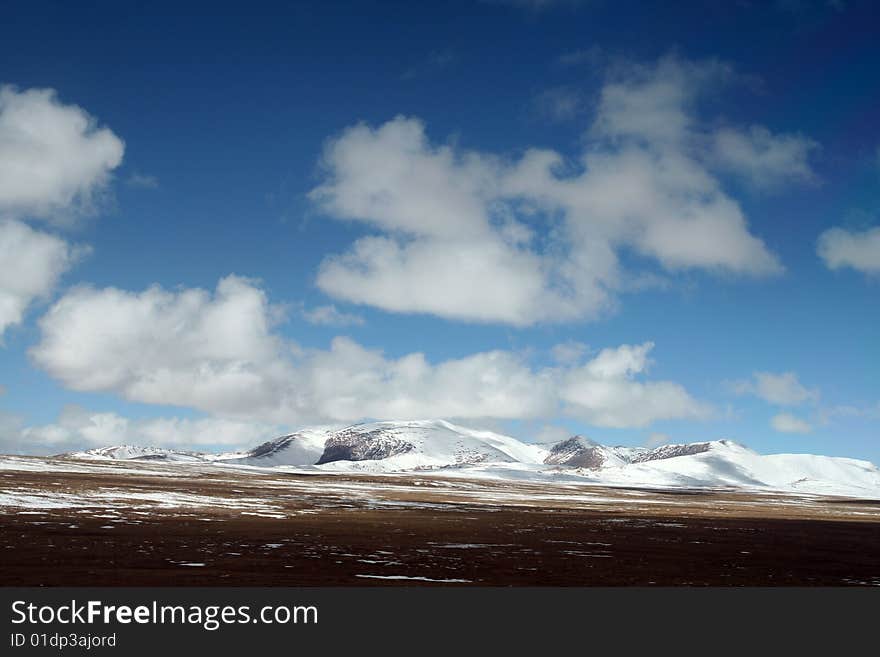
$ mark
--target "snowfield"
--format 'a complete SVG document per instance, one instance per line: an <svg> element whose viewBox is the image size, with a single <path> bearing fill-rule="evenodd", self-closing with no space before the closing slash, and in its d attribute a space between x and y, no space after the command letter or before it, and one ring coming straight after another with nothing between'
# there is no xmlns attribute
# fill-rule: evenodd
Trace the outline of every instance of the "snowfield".
<svg viewBox="0 0 880 657"><path fill-rule="evenodd" d="M70 458L103 461L157 461L180 464L210 464L224 468L269 469L305 473L428 473L441 476L552 483L578 483L620 487L708 489L724 488L880 499L880 470L870 462L852 459L804 454L761 455L737 443L725 440L683 445L664 445L655 449L605 446L577 436L552 445L529 444L494 432L471 429L440 420L366 423L343 428L314 428L283 436L243 453L204 454L149 447L116 446L63 455Z"/></svg>

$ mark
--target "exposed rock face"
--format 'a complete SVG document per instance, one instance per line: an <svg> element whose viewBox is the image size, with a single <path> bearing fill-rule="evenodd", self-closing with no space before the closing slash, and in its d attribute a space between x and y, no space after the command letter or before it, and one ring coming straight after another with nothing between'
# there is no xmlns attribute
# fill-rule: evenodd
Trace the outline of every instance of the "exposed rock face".
<svg viewBox="0 0 880 657"><path fill-rule="evenodd" d="M711 448L711 443L706 442L702 443L698 443L679 445L663 445L645 453L635 455L631 460L632 463L660 460L682 456L686 456L706 452Z"/></svg>
<svg viewBox="0 0 880 657"><path fill-rule="evenodd" d="M550 465L562 465L590 469L600 469L606 460L606 456L601 446L594 444L580 436L575 436L552 446L549 455L545 458L544 463Z"/></svg>
<svg viewBox="0 0 880 657"><path fill-rule="evenodd" d="M252 449L247 454L248 457L253 458L265 457L280 451L289 446L292 441L296 438L296 434L289 434L263 443Z"/></svg>
<svg viewBox="0 0 880 657"><path fill-rule="evenodd" d="M317 463L318 465L337 461L356 461L384 459L399 454L411 451L415 446L411 443L393 436L390 432L381 429L368 432L359 432L351 430L344 430L337 433L328 439L325 445L324 451Z"/></svg>
<svg viewBox="0 0 880 657"><path fill-rule="evenodd" d="M663 445L654 449L639 448L609 447L601 445L581 436L575 436L553 446L544 461L545 464L597 470L605 467L630 463L641 463L697 454L709 451L713 443L706 442L681 445Z"/></svg>

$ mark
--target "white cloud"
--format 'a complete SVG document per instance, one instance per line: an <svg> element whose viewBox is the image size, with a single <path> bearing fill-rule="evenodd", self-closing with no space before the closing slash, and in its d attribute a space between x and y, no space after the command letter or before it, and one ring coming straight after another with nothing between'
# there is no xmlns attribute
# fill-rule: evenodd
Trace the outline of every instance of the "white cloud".
<svg viewBox="0 0 880 657"><path fill-rule="evenodd" d="M333 420L356 419L367 417L390 419L438 417L519 419L545 416L553 411L556 401L554 383L549 372L533 371L520 355L503 351L484 352L432 364L420 353L414 353L395 359L388 359L380 351L368 349L347 338L335 338L329 351L312 351L298 370L306 385L300 389L307 394L305 410Z"/></svg>
<svg viewBox="0 0 880 657"><path fill-rule="evenodd" d="M53 424L25 427L9 427L0 437L0 444L5 452L36 453L70 451L115 445L136 445L191 449L224 447L228 449L251 447L282 434L277 426L218 418L153 418L133 420L110 412L92 412L77 406L67 406Z"/></svg>
<svg viewBox="0 0 880 657"><path fill-rule="evenodd" d="M484 210L498 185L497 164L477 153L460 155L450 146L433 147L428 141L420 121L399 116L375 130L363 123L349 128L326 146L324 161L329 180L309 193L327 212L337 217L363 221L387 231L422 237L449 239L483 237L492 231Z"/></svg>
<svg viewBox="0 0 880 657"><path fill-rule="evenodd" d="M775 431L786 433L810 433L813 428L807 421L787 413L781 413L774 416L771 420L771 425Z"/></svg>
<svg viewBox="0 0 880 657"><path fill-rule="evenodd" d="M649 364L648 354L653 347L653 342L635 346L623 345L615 349L604 349L592 360L565 373L560 391L560 395L568 414L598 426L609 427L645 427L658 420L681 418L699 419L707 417L711 413L708 407L695 401L681 385L667 381L643 382L636 380L636 375L644 373Z"/></svg>
<svg viewBox="0 0 880 657"><path fill-rule="evenodd" d="M763 126L752 126L748 131L726 128L718 130L715 135L715 154L722 166L742 175L756 187L767 188L791 181L811 181L816 179L809 162L809 155L819 146L816 142L802 135L792 134L773 135Z"/></svg>
<svg viewBox="0 0 880 657"><path fill-rule="evenodd" d="M777 373L763 372L755 372L751 381L742 381L734 383L734 391L740 394L752 394L771 404L782 406L790 406L799 405L806 402L816 402L819 398L819 391L815 389L808 389L800 383L796 374L792 372Z"/></svg>
<svg viewBox="0 0 880 657"><path fill-rule="evenodd" d="M52 89L32 89L20 91L10 86L1 86L0 91L0 217L34 217L67 224L77 213L92 211L96 196L105 188L112 171L121 163L124 149L123 142L107 128L98 127L94 119L82 109L74 105L62 104Z"/></svg>
<svg viewBox="0 0 880 657"><path fill-rule="evenodd" d="M714 60L703 62L689 62L673 56L667 56L650 65L644 64L618 63L612 70L606 83L600 93L600 102L592 132L600 136L623 139L637 139L644 145L659 147L678 144L686 140L696 126L695 103L700 92L707 86L715 83L731 73L728 67Z"/></svg>
<svg viewBox="0 0 880 657"><path fill-rule="evenodd" d="M122 160L123 144L109 129L97 127L93 118L78 106L62 104L51 89L18 90L10 86L0 86L0 340L8 327L21 323L29 306L51 294L59 279L88 249L70 244L60 237L34 229L22 223L23 219L43 219L58 223L68 223L79 214L92 210L97 196L103 192L112 171Z"/></svg>
<svg viewBox="0 0 880 657"><path fill-rule="evenodd" d="M817 250L818 254L828 268L834 270L846 267L852 268L866 274L880 274L880 225L861 231L852 231L837 227L829 229L822 233L818 240Z"/></svg>
<svg viewBox="0 0 880 657"><path fill-rule="evenodd" d="M35 230L20 222L12 220L0 221L0 343L6 329L21 323L28 307L37 300L46 298L54 288L60 276L71 267L86 249L70 245L60 238L41 231Z"/></svg>
<svg viewBox="0 0 880 657"><path fill-rule="evenodd" d="M325 305L303 311L303 316L308 322L316 325L335 326L339 326L364 325L364 319L356 314L347 313L340 311L333 305Z"/></svg>
<svg viewBox="0 0 880 657"><path fill-rule="evenodd" d="M98 290L86 286L75 288L53 305L39 323L43 340L30 351L33 361L72 389L88 391L113 390L130 399L152 403L186 405L208 410L218 408L234 412L260 412L266 399L272 398L277 376L281 380L286 372L277 360L282 344L270 331L276 310L269 306L264 294L249 281L232 275L221 280L214 296L201 289L186 289L174 294L155 286L137 294L113 288Z"/></svg>
<svg viewBox="0 0 880 657"><path fill-rule="evenodd" d="M139 293L79 287L64 295L39 322L43 338L30 352L35 363L73 390L111 392L133 401L191 407L220 417L292 425L377 418L388 419L439 417L487 419L540 419L565 414L601 426L645 426L658 419L703 417L709 410L673 381L644 381L651 344L606 349L591 360L541 368L531 365L524 354L499 350L477 353L432 364L420 352L393 358L343 337L334 338L329 349L303 349L282 339L272 328L277 311L252 281L232 276L222 279L213 295L201 289L184 289L172 293L155 286Z"/></svg>
<svg viewBox="0 0 880 657"><path fill-rule="evenodd" d="M485 322L504 322L516 325L529 325L542 318L544 311L541 306L552 307L555 313L573 317L578 314L572 303L549 290L540 257L508 245L491 236L485 242L430 238L402 241L389 237L368 237L358 240L351 251L344 255L326 258L319 269L317 281L320 288L331 296L354 303L367 304L392 312L433 314L449 318ZM596 290L595 295L602 299L603 292Z"/></svg>
<svg viewBox="0 0 880 657"><path fill-rule="evenodd" d="M621 249L635 250L671 272L699 269L760 276L779 272L782 266L760 239L752 234L737 202L726 194L709 167L712 158L692 107L699 91L727 70L718 64L695 65L667 57L655 65L620 69L604 86L589 140L578 160L571 163L553 150L527 149L519 160L430 143L421 120L399 116L375 129L359 123L328 143L323 160L325 179L309 196L330 218L361 222L379 233L359 238L348 252L324 259L316 284L330 296L395 312L427 313L455 319L523 325L591 318L612 307L626 280L651 271L624 272L617 257ZM766 169L771 158L762 151L754 162Z"/></svg>

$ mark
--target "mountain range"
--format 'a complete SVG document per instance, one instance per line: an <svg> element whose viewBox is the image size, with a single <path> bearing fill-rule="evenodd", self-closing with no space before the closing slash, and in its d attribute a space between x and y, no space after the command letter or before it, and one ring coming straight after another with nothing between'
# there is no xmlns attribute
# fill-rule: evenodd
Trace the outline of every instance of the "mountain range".
<svg viewBox="0 0 880 657"><path fill-rule="evenodd" d="M565 480L606 485L659 488L740 488L880 499L880 470L870 462L846 458L801 454L761 455L740 444L726 440L680 444L666 444L655 448L607 446L578 435L552 444L525 443L514 438L489 431L472 429L441 420L363 423L343 428L313 428L282 436L247 451L213 454L149 447L113 446L62 455L70 458L185 463L212 463L220 466L295 469L335 472L401 473L430 472L454 476L492 477L496 479Z"/></svg>

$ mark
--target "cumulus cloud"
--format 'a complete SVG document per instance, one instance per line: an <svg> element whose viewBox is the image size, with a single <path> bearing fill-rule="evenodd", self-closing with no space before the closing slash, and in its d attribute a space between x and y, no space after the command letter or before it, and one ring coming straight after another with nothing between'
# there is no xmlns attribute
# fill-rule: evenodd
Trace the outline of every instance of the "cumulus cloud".
<svg viewBox="0 0 880 657"><path fill-rule="evenodd" d="M765 372L754 372L752 380L733 383L734 391L740 394L752 394L771 404L782 406L793 406L805 403L818 401L820 392L816 389L809 389L801 384L796 374L792 372L777 373Z"/></svg>
<svg viewBox="0 0 880 657"><path fill-rule="evenodd" d="M70 244L60 237L30 227L22 221L29 219L42 219L61 224L69 222L78 215L93 209L96 197L103 192L113 170L122 161L123 143L108 128L99 128L93 118L78 106L61 104L53 90L45 89L18 90L10 86L0 86L0 340L8 327L21 323L28 308L35 301L49 296L60 278L88 249Z"/></svg>
<svg viewBox="0 0 880 657"><path fill-rule="evenodd" d="M92 211L96 198L107 185L112 171L122 162L124 144L109 128L99 127L91 116L78 106L62 103L52 89L31 89L20 91L10 86L1 86L0 91L0 216L41 218L59 223L68 223L76 214Z"/></svg>
<svg viewBox="0 0 880 657"><path fill-rule="evenodd" d="M564 374L560 394L567 413L597 426L610 427L645 427L658 420L681 418L695 419L708 416L710 410L694 400L681 385L667 381L642 382L635 379L648 368L648 355L654 345L650 342L640 345L625 345L612 349L604 349L596 357L580 367L573 368Z"/></svg>
<svg viewBox="0 0 880 657"><path fill-rule="evenodd" d="M781 413L774 416L771 420L771 425L775 431L785 433L810 433L813 429L810 423L802 419L788 413Z"/></svg>
<svg viewBox="0 0 880 657"><path fill-rule="evenodd" d="M329 326L340 326L364 325L364 319L358 315L339 311L335 306L331 304L308 309L303 311L303 316L310 324Z"/></svg>
<svg viewBox="0 0 880 657"><path fill-rule="evenodd" d="M368 237L358 240L351 251L341 256L327 258L320 267L317 279L319 287L331 296L354 303L372 305L391 312L432 314L448 318L487 322L504 322L516 325L528 325L542 317L542 305L554 308L555 312L573 318L577 313L572 302L547 289L541 261L538 256L508 245L492 235L483 243L431 237L402 242L390 237ZM601 290L594 290L595 297L605 298Z"/></svg>
<svg viewBox="0 0 880 657"><path fill-rule="evenodd" d="M273 397L274 378L284 378L284 367L276 360L282 346L270 329L278 310L269 305L263 292L246 279L230 276L221 280L214 295L199 289L187 289L174 293L154 286L138 294L112 288L98 290L85 286L74 288L52 306L39 322L43 340L30 351L33 361L72 389L87 391L113 390L130 399L151 403L187 405L202 409L225 408L230 412L260 412L266 399Z"/></svg>
<svg viewBox="0 0 880 657"><path fill-rule="evenodd" d="M111 412L93 412L78 406L66 406L56 421L49 424L25 427L9 422L5 427L0 420L0 445L6 453L54 453L123 444L188 449L224 447L228 449L250 447L277 436L282 432L277 426L219 418L162 418L130 419Z"/></svg>
<svg viewBox="0 0 880 657"><path fill-rule="evenodd" d="M652 343L604 350L590 360L575 359L559 366L535 367L524 354L500 350L481 352L434 363L418 352L394 358L344 337L335 338L328 349L304 349L281 338L272 328L278 312L253 281L231 276L220 281L214 294L193 288L170 292L156 286L138 293L113 289L76 288L57 301L40 321L41 341L30 351L33 361L71 390L111 392L133 401L191 407L220 417L292 425L377 418L388 419L439 417L487 419L540 419L564 414L601 426L645 426L658 419L704 417L710 410L674 382L645 380Z"/></svg>
<svg viewBox="0 0 880 657"><path fill-rule="evenodd" d="M838 227L831 228L822 233L818 240L817 250L818 254L828 268L834 270L848 267L866 274L880 274L880 225L861 231L853 231Z"/></svg>
<svg viewBox="0 0 880 657"><path fill-rule="evenodd" d="M48 297L61 275L70 268L87 249L70 245L61 238L32 228L16 220L0 220L0 344L6 328L22 323L25 312L34 301Z"/></svg>
<svg viewBox="0 0 880 657"><path fill-rule="evenodd" d="M612 307L626 280L651 271L624 272L618 257L623 249L634 251L668 272L695 269L759 276L780 272L782 266L760 238L751 233L739 204L725 192L712 170L714 157L695 116L695 99L702 89L725 74L726 69L714 63L695 65L670 56L651 66L619 67L604 85L586 147L574 162L553 151L529 148L518 159L431 143L420 119L399 116L376 128L359 123L328 142L322 161L324 180L309 196L328 217L361 223L376 232L358 239L347 252L326 258L316 280L322 290L339 299L403 313L423 313L464 320L522 325L592 318ZM753 164L767 172L777 160L775 137L766 132L767 140L759 142Z"/></svg>
<svg viewBox="0 0 880 657"><path fill-rule="evenodd" d="M329 420L357 419L362 417L393 418L455 417L460 418L507 418L518 419L540 417L552 412L556 401L553 382L548 372L534 371L520 355L503 351L482 352L433 364L420 352L389 360L381 351L366 348L347 338L335 338L328 351L318 350L311 352L299 369L307 382L304 411L316 412Z"/></svg>

